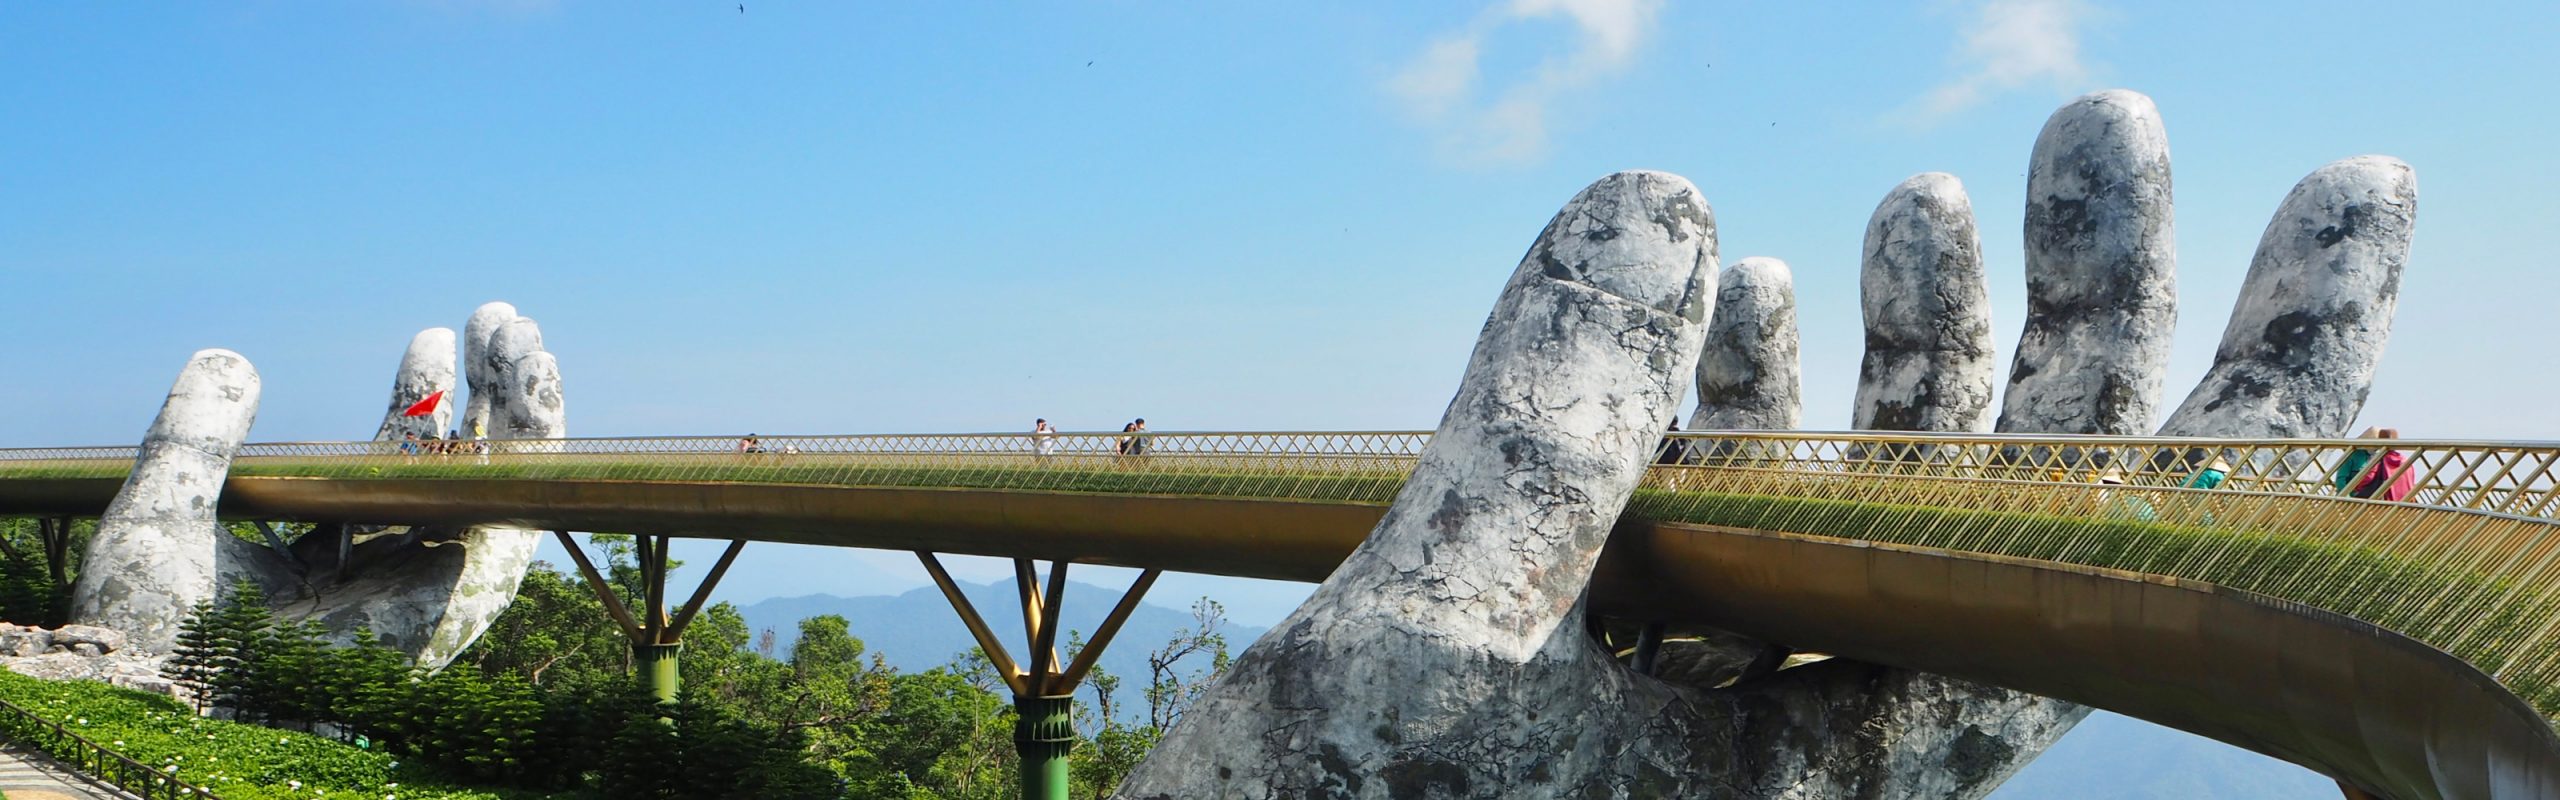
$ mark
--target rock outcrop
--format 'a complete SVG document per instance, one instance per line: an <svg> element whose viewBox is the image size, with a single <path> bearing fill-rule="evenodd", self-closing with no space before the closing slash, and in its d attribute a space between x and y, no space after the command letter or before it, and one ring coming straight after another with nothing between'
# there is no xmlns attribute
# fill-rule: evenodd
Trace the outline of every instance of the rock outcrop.
<svg viewBox="0 0 2560 800"><path fill-rule="evenodd" d="M422 439L448 434L454 416L452 391L455 387L456 369L455 332L448 328L432 328L419 332L411 341L396 372L387 412L375 438L382 441L398 441L411 433ZM405 411L440 391L448 394L429 414L414 417L404 415Z"/></svg>
<svg viewBox="0 0 2560 800"><path fill-rule="evenodd" d="M1793 430L1801 421L1799 334L1791 273L1785 263L1775 258L1744 258L1724 270L1696 373L1697 408L1689 424L1690 430Z"/></svg>
<svg viewBox="0 0 2560 800"><path fill-rule="evenodd" d="M491 340L501 326L518 316L516 309L507 302L491 302L478 307L469 317L463 330L463 367L469 391L462 429L466 438L497 434L499 422L491 417L496 410L492 404L501 393L497 365L490 351Z"/></svg>
<svg viewBox="0 0 2560 800"><path fill-rule="evenodd" d="M2037 139L2029 168L2024 231L2028 310L1998 425L2002 431L2140 435L2155 425L2176 317L2175 261L2170 156L2159 112L2148 97L2131 91L2109 90L2082 96L2053 113Z"/></svg>
<svg viewBox="0 0 2560 800"><path fill-rule="evenodd" d="M2416 213L2416 177L2410 165L2385 156L2362 156L2329 163L2301 180L2284 199L2262 236L2211 369L2159 433L2167 436L2279 437L2342 436L2360 411L2390 330L2401 275L2409 254Z"/></svg>
<svg viewBox="0 0 2560 800"><path fill-rule="evenodd" d="M195 353L180 373L143 441L133 472L99 521L72 594L71 621L126 631L137 650L167 652L185 615L199 602L213 598L218 588L242 577L264 581L274 571L274 555L220 531L215 512L231 461L254 421L262 387L259 376L247 359L228 350L212 349Z"/></svg>
<svg viewBox="0 0 2560 800"><path fill-rule="evenodd" d="M1980 243L1969 198L1955 176L1927 172L1904 181L1882 200L1867 226L1860 283L1866 334L1866 348L1855 398L1854 426L1859 429L1918 431L1983 431L1988 430L1994 357Z"/></svg>

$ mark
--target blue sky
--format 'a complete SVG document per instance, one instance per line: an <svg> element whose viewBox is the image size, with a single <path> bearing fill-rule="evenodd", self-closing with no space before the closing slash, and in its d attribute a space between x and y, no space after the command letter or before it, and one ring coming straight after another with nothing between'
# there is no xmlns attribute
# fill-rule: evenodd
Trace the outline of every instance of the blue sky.
<svg viewBox="0 0 2560 800"><path fill-rule="evenodd" d="M1691 177L1714 203L1725 260L1774 255L1794 265L1802 308L1809 427L1845 427L1858 355L1857 257L1864 223L1881 194L1914 172L1949 171L1964 179L1980 216L2004 355L2023 310L2018 231L2027 151L2047 112L2076 93L2117 86L2150 93L2163 109L2175 159L2182 313L2168 404L2203 372L2265 219L2294 180L2334 158L2385 152L2417 166L2423 202L2395 334L2366 416L2421 437L2560 439L2538 342L2560 279L2549 267L2559 15L2544 4L2269 3L1964 0L1897 5L1587 0L1422 3L1150 4L655 3L418 1L409 3L0 4L0 225L0 446L131 442L190 351L217 345L246 353L266 379L256 439L335 439L369 434L409 335L503 298L540 321L563 366L574 435L1015 430L1038 415L1089 430L1145 415L1159 429L1424 429L1436 422L1496 289L1554 208L1589 180L1624 167L1664 168ZM735 599L835 589L862 563L882 589L921 581L896 556L748 557ZM1252 616L1276 616L1293 591L1267 587Z"/></svg>

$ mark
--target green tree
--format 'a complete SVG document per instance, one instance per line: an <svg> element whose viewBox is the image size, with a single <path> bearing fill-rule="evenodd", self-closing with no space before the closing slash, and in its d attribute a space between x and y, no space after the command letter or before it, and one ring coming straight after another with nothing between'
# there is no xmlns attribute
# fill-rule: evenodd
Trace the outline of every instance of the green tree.
<svg viewBox="0 0 2560 800"><path fill-rule="evenodd" d="M615 624L581 577L562 573L547 562L536 562L526 571L515 599L461 658L488 675L515 675L536 686L557 680L592 681L624 674L630 665L629 639Z"/></svg>
<svg viewBox="0 0 2560 800"><path fill-rule="evenodd" d="M0 619L20 624L54 627L66 622L71 592L78 573L78 563L95 531L95 520L43 519L0 519Z"/></svg>
<svg viewBox="0 0 2560 800"><path fill-rule="evenodd" d="M208 599L197 602L182 622L180 630L175 636L171 656L163 668L163 673L188 692L190 702L200 714L211 706L213 683L220 670L221 645L212 629L220 608L214 600Z"/></svg>

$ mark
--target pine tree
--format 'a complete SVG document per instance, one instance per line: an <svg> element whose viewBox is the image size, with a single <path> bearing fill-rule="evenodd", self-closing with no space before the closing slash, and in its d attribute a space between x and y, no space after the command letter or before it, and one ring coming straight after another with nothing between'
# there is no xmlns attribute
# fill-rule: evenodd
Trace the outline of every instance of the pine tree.
<svg viewBox="0 0 2560 800"><path fill-rule="evenodd" d="M274 617L261 590L253 583L241 580L221 601L207 628L213 670L207 700L213 706L231 708L245 716L259 716L259 709L242 707L250 692L257 651L274 626Z"/></svg>
<svg viewBox="0 0 2560 800"><path fill-rule="evenodd" d="M219 612L216 603L209 599L197 603L183 621L172 650L172 657L163 668L165 674L188 692L196 711L200 714L212 706L213 682L219 671L220 646L213 630Z"/></svg>

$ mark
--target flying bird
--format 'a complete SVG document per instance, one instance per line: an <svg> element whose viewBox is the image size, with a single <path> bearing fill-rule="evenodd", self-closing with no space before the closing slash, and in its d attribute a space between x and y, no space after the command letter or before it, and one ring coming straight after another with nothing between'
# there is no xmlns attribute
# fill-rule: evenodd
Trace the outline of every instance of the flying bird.
<svg viewBox="0 0 2560 800"><path fill-rule="evenodd" d="M1089 61L1084 65L1089 68L1096 62L1093 61Z"/></svg>
<svg viewBox="0 0 2560 800"><path fill-rule="evenodd" d="M737 7L739 13L743 14L745 11L743 4L739 4Z"/></svg>

